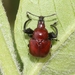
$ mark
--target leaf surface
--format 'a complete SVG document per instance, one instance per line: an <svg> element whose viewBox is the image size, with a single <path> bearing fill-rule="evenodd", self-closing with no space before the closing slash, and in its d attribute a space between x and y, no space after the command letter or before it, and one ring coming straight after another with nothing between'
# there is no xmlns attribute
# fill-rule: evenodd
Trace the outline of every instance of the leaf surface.
<svg viewBox="0 0 75 75"><path fill-rule="evenodd" d="M0 1L0 74L3 75L20 75L20 71L19 73L17 62L16 59L15 50L13 44L13 42L10 29L10 25L6 16L6 13L3 7L1 0Z"/></svg>
<svg viewBox="0 0 75 75"><path fill-rule="evenodd" d="M74 60L75 54L75 50L74 52L75 46L75 1L73 0L67 0L69 1L63 0L47 0L49 1L45 0L44 1L42 0L20 0L20 3L18 12L15 23L15 30L14 28L15 35L14 33L15 37L16 46L17 48L21 58L24 65L24 67L23 74L26 75L39 75L37 74L44 75L71 75L75 74L75 69L74 71L75 65L75 58ZM50 24L54 23L57 20L51 21L50 21L51 19L56 18L57 18L58 22L57 26L58 30L59 34L58 32L58 39L59 41L53 43L53 45L50 51L51 53L51 57L49 53L48 56L44 58L38 58L34 57L29 54L29 49L27 45L28 45L29 41L29 37L25 34L24 35L23 28L24 24L27 19L26 14L27 10L28 11L36 15L42 15L46 16L52 14L56 12L56 16L50 17L49 16L46 20L45 18L46 29L47 28L49 32L53 30L50 28ZM26 26L29 27L33 29L35 29L37 25L37 22L38 18L36 18L33 16L31 16L33 20Z"/></svg>

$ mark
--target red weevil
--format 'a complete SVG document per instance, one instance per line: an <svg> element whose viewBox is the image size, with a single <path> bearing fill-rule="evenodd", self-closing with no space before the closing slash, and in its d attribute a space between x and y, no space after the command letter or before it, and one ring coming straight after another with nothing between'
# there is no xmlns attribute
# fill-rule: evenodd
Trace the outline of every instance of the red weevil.
<svg viewBox="0 0 75 75"><path fill-rule="evenodd" d="M50 49L52 45L51 40L56 38L58 34L58 31L55 25L56 25L57 22L56 22L51 25L50 26L54 28L56 32L55 33L53 32L48 33L47 29L45 27L45 23L44 18L47 17L55 15L56 14L54 14L47 16L38 16L33 14L29 12L27 12L27 14L28 20L25 22L24 27L24 31L23 29L24 33L28 34L29 38L30 36L31 38L29 42L29 46L28 44L29 48L29 50L32 55L38 57L44 57L48 54ZM32 30L31 28L26 29L26 24L30 21L32 20L29 15L30 14L39 18L37 28L34 29L36 30Z"/></svg>

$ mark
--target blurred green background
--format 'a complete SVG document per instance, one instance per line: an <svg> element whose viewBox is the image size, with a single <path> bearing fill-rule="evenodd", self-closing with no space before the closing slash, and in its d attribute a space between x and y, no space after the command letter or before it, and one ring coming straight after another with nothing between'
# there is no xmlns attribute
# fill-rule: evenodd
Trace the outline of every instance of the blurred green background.
<svg viewBox="0 0 75 75"><path fill-rule="evenodd" d="M15 21L18 8L19 4L19 0L2 0L3 4L4 7L7 14L8 19L11 26L15 25L14 24L14 20Z"/></svg>

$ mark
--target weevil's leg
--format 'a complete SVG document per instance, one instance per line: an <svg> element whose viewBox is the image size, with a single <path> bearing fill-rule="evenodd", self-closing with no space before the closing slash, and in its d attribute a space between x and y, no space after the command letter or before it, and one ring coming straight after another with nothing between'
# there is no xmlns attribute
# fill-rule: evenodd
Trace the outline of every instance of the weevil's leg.
<svg viewBox="0 0 75 75"><path fill-rule="evenodd" d="M58 30L55 25L58 23L56 21L54 24L50 25L55 31L56 32L52 32L48 33L49 35L49 39L51 40L55 38L57 38L58 32Z"/></svg>
<svg viewBox="0 0 75 75"><path fill-rule="evenodd" d="M29 43L28 46L29 48Z"/></svg>
<svg viewBox="0 0 75 75"><path fill-rule="evenodd" d="M27 23L31 21L32 20L29 16L27 12L27 15L28 19L24 24L24 31L23 29L24 33L27 33L31 38L33 31L31 28L26 29L26 27Z"/></svg>

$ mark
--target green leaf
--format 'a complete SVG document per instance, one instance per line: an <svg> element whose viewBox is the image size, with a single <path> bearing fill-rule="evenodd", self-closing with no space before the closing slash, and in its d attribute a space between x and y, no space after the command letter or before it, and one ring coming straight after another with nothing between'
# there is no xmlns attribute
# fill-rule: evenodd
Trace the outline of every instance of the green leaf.
<svg viewBox="0 0 75 75"><path fill-rule="evenodd" d="M14 51L15 51L13 44L13 42L11 34L9 22L8 22L5 11L2 4L1 0L0 1L0 74L5 75L20 75L20 73L18 69L17 61L16 60L16 56Z"/></svg>
<svg viewBox="0 0 75 75"><path fill-rule="evenodd" d="M75 1L73 0L47 0L49 1L45 0L44 1L42 0L20 0L20 3L18 12L15 23L15 27L14 31L16 46L18 50L20 56L22 60L24 67L23 74L26 75L39 75L37 74L42 75L71 75L75 74L75 62L74 64L75 60L74 58L75 56L75 50L74 52L75 46L74 47L75 41L74 43L75 39ZM50 51L51 53L51 57L49 53L48 56L44 58L38 58L34 57L29 54L29 49L27 45L28 45L29 41L29 37L25 34L24 35L23 28L24 24L27 19L26 14L27 10L28 11L36 15L44 15L46 16L52 14L56 12L56 16L52 17L47 18L49 19L45 19L46 21L45 20L46 28L47 28L49 32L53 30L50 28L50 24L54 23L56 21L48 21L46 20L51 20L53 18L57 18L58 20L57 29L58 27L58 39L59 41L53 43L53 45ZM32 18L34 18L28 25L27 27L31 27L32 29L36 28L37 24L37 20L34 19L36 18L32 16Z"/></svg>

